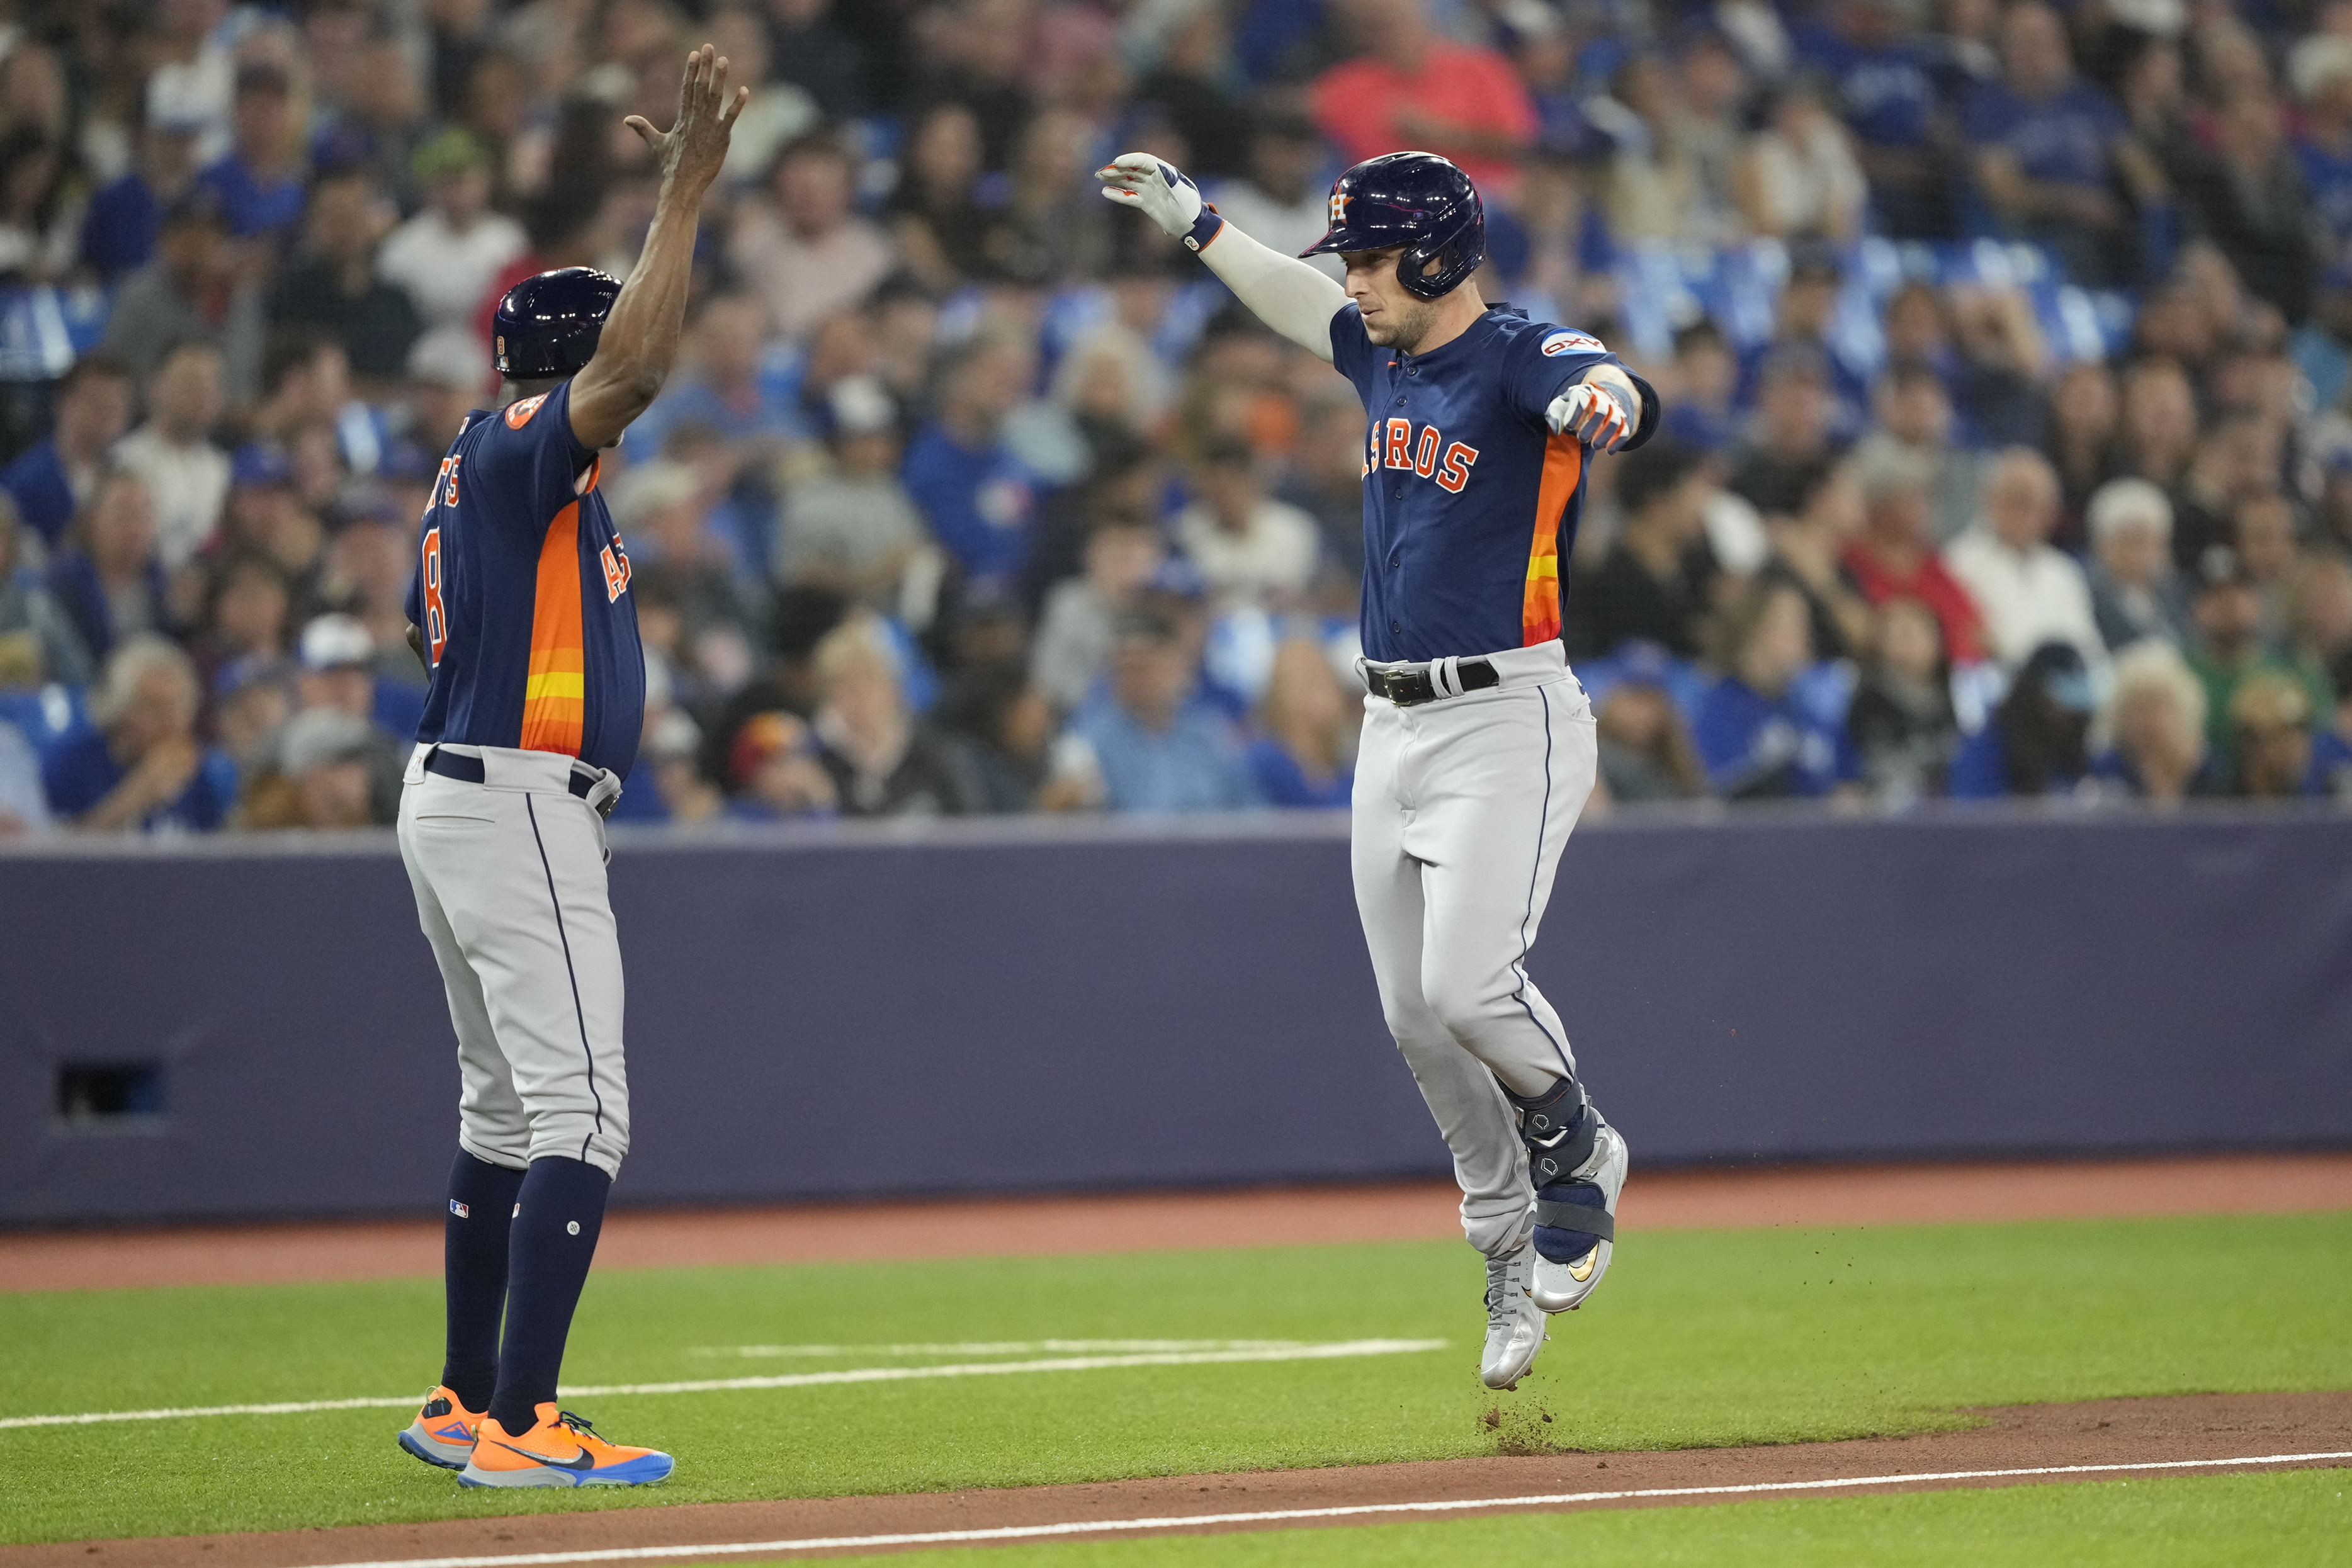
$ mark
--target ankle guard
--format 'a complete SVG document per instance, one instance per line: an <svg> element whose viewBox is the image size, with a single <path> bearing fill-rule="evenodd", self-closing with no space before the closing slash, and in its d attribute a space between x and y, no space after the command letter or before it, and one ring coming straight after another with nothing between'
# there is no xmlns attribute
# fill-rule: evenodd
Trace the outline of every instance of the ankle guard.
<svg viewBox="0 0 2352 1568"><path fill-rule="evenodd" d="M1591 1160L1603 1123L1578 1081L1566 1077L1543 1096L1528 1100L1506 1092L1519 1115L1520 1129L1528 1152L1530 1180L1536 1191L1534 1239L1539 1254L1555 1262L1570 1262L1591 1251L1600 1241L1613 1239L1613 1217L1607 1212L1601 1188L1573 1176Z"/></svg>

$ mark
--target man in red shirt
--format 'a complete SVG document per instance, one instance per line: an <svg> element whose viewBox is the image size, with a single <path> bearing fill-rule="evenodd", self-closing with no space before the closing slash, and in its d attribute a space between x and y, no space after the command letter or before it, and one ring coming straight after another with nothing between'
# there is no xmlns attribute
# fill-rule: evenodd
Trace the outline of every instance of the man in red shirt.
<svg viewBox="0 0 2352 1568"><path fill-rule="evenodd" d="M1985 657L1981 612L1966 588L1946 570L1936 549L1930 525L1929 471L1926 460L1910 452L1874 449L1864 459L1860 477L1868 505L1864 530L1845 552L1843 563L1864 598L1875 607L1895 598L1912 598L1929 607L1941 625L1947 655L1955 665L1977 663Z"/></svg>
<svg viewBox="0 0 2352 1568"><path fill-rule="evenodd" d="M1533 138L1538 123L1524 86L1506 58L1491 49L1457 44L1432 33L1421 0L1350 0L1345 8L1349 35L1366 52L1325 71L1312 85L1312 108L1318 128L1351 163L1407 146L1446 155L1488 194L1516 190L1517 158Z"/></svg>

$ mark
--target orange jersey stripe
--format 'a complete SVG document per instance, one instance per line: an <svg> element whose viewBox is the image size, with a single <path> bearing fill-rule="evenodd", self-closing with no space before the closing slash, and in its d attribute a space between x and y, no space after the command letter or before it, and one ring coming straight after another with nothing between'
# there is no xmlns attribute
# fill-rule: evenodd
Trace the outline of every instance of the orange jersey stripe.
<svg viewBox="0 0 2352 1568"><path fill-rule="evenodd" d="M1573 434L1553 434L1549 440L1540 483L1523 599L1523 645L1533 646L1559 638L1561 631L1560 574L1558 555L1558 528L1581 477L1582 445Z"/></svg>
<svg viewBox="0 0 2352 1568"><path fill-rule="evenodd" d="M579 510L577 502L565 506L548 528L538 562L529 674L519 743L520 748L557 752L576 757L581 749L584 720L584 648L582 574L578 553Z"/></svg>

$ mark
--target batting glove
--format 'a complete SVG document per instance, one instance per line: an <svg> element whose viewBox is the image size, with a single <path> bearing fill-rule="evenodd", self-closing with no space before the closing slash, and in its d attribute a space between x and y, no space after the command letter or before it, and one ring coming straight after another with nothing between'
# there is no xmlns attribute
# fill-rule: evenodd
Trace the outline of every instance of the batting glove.
<svg viewBox="0 0 2352 1568"><path fill-rule="evenodd" d="M1205 203L1193 180L1149 153L1130 152L1120 156L1096 173L1104 184L1104 197L1123 205L1139 209L1171 236L1189 235L1201 218Z"/></svg>
<svg viewBox="0 0 2352 1568"><path fill-rule="evenodd" d="M1584 444L1601 453L1614 452L1623 445L1634 432L1636 423L1617 393L1603 385L1583 382L1571 387L1556 398L1547 410L1547 421L1555 432L1573 434Z"/></svg>

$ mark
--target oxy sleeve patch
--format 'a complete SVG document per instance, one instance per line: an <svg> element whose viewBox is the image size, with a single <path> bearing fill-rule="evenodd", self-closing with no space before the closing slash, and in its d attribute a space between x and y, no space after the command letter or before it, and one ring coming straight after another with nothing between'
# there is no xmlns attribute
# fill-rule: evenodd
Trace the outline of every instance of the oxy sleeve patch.
<svg viewBox="0 0 2352 1568"><path fill-rule="evenodd" d="M503 415L505 422L509 428L520 430L530 420L550 394L543 393L519 400L507 407ZM1547 345L1546 352L1551 351Z"/></svg>
<svg viewBox="0 0 2352 1568"><path fill-rule="evenodd" d="M1607 353L1605 347L1596 337L1578 330L1560 330L1549 335L1542 341L1540 351L1546 358L1573 353Z"/></svg>

